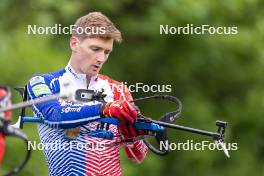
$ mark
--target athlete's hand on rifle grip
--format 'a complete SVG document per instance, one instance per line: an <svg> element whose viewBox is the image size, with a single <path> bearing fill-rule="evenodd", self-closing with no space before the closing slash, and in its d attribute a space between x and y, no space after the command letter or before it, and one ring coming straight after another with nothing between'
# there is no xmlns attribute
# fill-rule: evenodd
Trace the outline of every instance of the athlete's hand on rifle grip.
<svg viewBox="0 0 264 176"><path fill-rule="evenodd" d="M104 117L112 117L116 118L121 121L121 124L126 124L126 122L130 122L128 123L133 124L137 117L137 113L138 114L136 110L133 106L129 101L121 100L116 100L118 101L110 102L108 103L103 105L101 111L101 116Z"/></svg>
<svg viewBox="0 0 264 176"><path fill-rule="evenodd" d="M141 130L136 130L134 126L131 124L125 125L127 124L121 124L119 128L120 131L124 137L124 139L126 139L136 137L142 135L147 135L148 133L147 131Z"/></svg>

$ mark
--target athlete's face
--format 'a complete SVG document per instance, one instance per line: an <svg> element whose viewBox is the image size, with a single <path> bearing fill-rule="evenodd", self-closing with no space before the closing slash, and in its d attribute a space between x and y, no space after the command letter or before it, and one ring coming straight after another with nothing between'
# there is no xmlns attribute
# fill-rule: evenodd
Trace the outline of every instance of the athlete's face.
<svg viewBox="0 0 264 176"><path fill-rule="evenodd" d="M107 61L108 57L112 50L113 46L113 39L93 38L88 38L82 41L81 41L74 37L72 37L70 42L72 50L75 55L74 60L75 58L75 66L78 72L85 74L89 76L93 76L97 74L100 70L105 62Z"/></svg>

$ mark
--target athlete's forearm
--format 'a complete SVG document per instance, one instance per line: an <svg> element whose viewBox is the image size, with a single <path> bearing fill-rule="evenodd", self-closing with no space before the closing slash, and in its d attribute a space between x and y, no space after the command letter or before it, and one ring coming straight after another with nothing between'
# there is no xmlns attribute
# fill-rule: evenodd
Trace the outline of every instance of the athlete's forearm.
<svg viewBox="0 0 264 176"><path fill-rule="evenodd" d="M69 128L73 128L87 123L96 120L100 118L100 110L101 106L100 104L87 106L89 105L83 106L62 106L58 103L59 102L55 100L50 102L41 104L34 107L42 114L44 121L44 123L53 128L62 128L66 129Z"/></svg>

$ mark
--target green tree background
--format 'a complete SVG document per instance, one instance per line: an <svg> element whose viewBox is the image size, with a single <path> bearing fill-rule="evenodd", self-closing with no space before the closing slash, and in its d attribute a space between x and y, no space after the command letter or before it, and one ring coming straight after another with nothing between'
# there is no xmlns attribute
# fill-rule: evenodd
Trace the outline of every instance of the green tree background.
<svg viewBox="0 0 264 176"><path fill-rule="evenodd" d="M0 4L0 56L0 68L1 72L0 81L2 85L8 85L12 88L24 85L33 74L51 72L63 68L67 63L71 52L68 43L69 35L27 35L27 25L51 26L57 23L66 26L74 23L77 18L91 11L102 11L123 31L124 43L115 46L114 51L101 72L119 81L131 83L141 82L147 84L172 84L172 95L179 97L183 103L183 110L182 117L177 123L210 130L217 130L213 123L218 119L228 121L230 125L227 131L227 142L237 142L239 150L230 152L232 157L228 160L220 151L174 151L164 158L150 153L145 161L140 165L133 165L122 152L122 167L124 175L179 175L231 175L264 175L264 132L263 128L264 100L263 78L264 72L264 19L264 1L258 0L211 1L207 0L173 0L159 1L143 0L139 1L127 0L122 1L114 0L81 0L77 1L61 0L2 0ZM208 24L214 26L237 26L239 31L238 35L159 35L159 28L160 24L175 26L197 25ZM33 151L32 157L26 167L18 175L47 175L47 167L42 151ZM8 139L8 144L2 171L14 166L18 160L23 158L24 149L21 143L13 139ZM165 103L154 102L139 104L143 112L153 118L157 118L171 107ZM174 131L168 135L177 142L183 142L190 138L196 141L211 140L205 137ZM31 141L39 141L36 124L26 124L24 130ZM133 94L135 98L150 94L141 91ZM13 103L22 100L13 90ZM15 111L13 121L15 121L19 111Z"/></svg>

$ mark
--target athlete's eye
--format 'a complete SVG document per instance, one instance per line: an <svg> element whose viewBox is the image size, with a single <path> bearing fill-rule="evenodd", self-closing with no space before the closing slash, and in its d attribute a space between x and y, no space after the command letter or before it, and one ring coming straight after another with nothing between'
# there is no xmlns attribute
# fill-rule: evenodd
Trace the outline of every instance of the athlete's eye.
<svg viewBox="0 0 264 176"><path fill-rule="evenodd" d="M95 52L100 51L100 48L96 47L94 47L90 49Z"/></svg>

